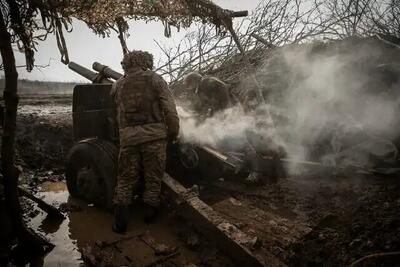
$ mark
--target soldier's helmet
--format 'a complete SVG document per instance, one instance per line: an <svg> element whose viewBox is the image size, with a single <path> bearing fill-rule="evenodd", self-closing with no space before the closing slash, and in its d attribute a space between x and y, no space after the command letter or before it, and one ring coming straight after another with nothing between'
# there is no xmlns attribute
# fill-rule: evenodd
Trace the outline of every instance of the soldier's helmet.
<svg viewBox="0 0 400 267"><path fill-rule="evenodd" d="M190 89L194 89L196 87L203 77L202 75L197 72L191 72L185 76L183 81L184 85Z"/></svg>
<svg viewBox="0 0 400 267"><path fill-rule="evenodd" d="M153 69L153 55L145 51L135 50L133 50L124 55L123 59L121 63L122 67L125 71L131 68L138 67L140 67L144 69Z"/></svg>

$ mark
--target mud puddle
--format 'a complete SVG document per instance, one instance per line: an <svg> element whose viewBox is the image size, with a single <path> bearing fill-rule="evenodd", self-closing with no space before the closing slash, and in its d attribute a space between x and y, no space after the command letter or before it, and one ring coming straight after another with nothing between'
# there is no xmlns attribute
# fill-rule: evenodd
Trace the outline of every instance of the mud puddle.
<svg viewBox="0 0 400 267"><path fill-rule="evenodd" d="M21 95L21 105L18 106L18 113L22 115L26 115L33 114L31 115L39 114L52 119L57 116L61 116L65 114L70 114L71 116L72 110L72 95L43 95L39 96L35 95Z"/></svg>
<svg viewBox="0 0 400 267"><path fill-rule="evenodd" d="M202 237L193 232L187 224L176 217L170 212L164 212L157 223L149 225L142 222L143 212L139 206L134 205L130 222L126 235L115 234L110 230L113 219L112 214L93 205L70 197L64 182L45 182L40 186L41 190L37 195L48 203L65 211L66 218L63 222L58 222L46 217L46 213L40 211L29 223L30 227L47 238L56 247L37 265L42 266L98 266L104 264L108 266L154 266L160 263L170 266L185 266L193 263L203 265L204 261L213 261L220 266L229 266L213 248L203 241ZM206 266L218 266L212 264Z"/></svg>
<svg viewBox="0 0 400 267"><path fill-rule="evenodd" d="M40 213L29 222L29 226L37 232L38 232L45 236L55 247L42 261L43 266L79 266L83 265L83 261L81 258L81 253L79 252L77 239L72 236L71 229L71 222L69 214L61 223L48 218L46 213L40 210ZM46 202L58 207L63 203L67 203L69 198L69 194L64 183L62 182L53 183L49 182L45 182L42 186L42 191L38 195Z"/></svg>

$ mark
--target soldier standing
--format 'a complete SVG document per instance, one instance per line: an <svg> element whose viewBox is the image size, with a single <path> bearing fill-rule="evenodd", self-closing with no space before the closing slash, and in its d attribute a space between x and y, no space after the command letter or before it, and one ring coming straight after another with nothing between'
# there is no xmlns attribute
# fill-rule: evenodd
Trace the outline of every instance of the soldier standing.
<svg viewBox="0 0 400 267"><path fill-rule="evenodd" d="M144 187L143 198L146 208L144 221L148 223L153 222L157 215L160 203L161 182L166 166L166 151L167 139L173 140L177 138L179 131L179 121L174 100L166 82L157 74L153 70L153 56L147 52L139 51L132 51L125 55L121 63L125 73L113 86L111 93L114 97L117 108L117 118L119 129L120 146L119 157L118 175L114 198L115 210L115 221L112 228L114 232L121 233L126 231L129 218L129 208L133 196L143 183Z"/></svg>

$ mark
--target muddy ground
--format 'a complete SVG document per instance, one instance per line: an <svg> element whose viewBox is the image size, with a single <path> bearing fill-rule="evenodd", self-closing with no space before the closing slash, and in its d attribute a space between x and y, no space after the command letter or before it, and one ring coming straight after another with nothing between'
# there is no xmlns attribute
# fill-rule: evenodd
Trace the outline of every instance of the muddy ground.
<svg viewBox="0 0 400 267"><path fill-rule="evenodd" d="M256 238L258 244L290 266L345 266L366 255L382 252L400 251L400 180L396 177L386 177L364 176L355 174L348 177L326 173L318 175L306 175L280 178L277 184L255 187L249 187L237 182L230 182L228 178L210 182L197 181L201 186L200 197L226 218L248 234ZM73 143L72 134L71 95L45 96L23 96L20 103L18 125L18 163L24 168L21 183L49 202L62 207L69 217L59 225L47 225L44 213L36 208L28 211L26 219L32 227L50 239L57 247L42 261L44 265L76 266L84 264L84 260L97 266L104 256L98 256L96 250L107 242L118 240L118 236L112 234L110 230L112 215L87 203L70 199L64 185L63 167L65 155ZM161 225L149 229L139 221L135 210L129 233L133 235L134 246L144 248L127 258L113 261L135 266L158 264L166 266L183 266L193 264L200 266L229 266L233 264L201 236L192 230L189 224L180 220L172 213L164 213ZM158 245L171 242L165 246L176 246L178 255L172 255L173 251L155 256L156 248L142 244L153 238ZM125 247L119 243L109 256L109 259L114 259L115 249L120 252ZM140 255L148 255L144 263Z"/></svg>
<svg viewBox="0 0 400 267"><path fill-rule="evenodd" d="M72 128L72 95L22 95L18 111L17 162L24 169L19 181L21 185L48 203L52 204L66 214L66 219L62 221L53 220L35 204L29 200L23 199L23 206L25 213L25 220L30 227L53 243L55 247L46 257L33 260L33 266L233 266L232 262L220 253L217 248L202 236L196 233L190 223L182 220L166 203L164 209L172 212L163 212L159 221L152 225L147 225L142 222L143 212L141 203L136 203L132 209L132 216L126 236L114 234L111 230L113 218L111 213L90 203L71 198L68 193L65 182L64 169L65 157L74 142Z"/></svg>

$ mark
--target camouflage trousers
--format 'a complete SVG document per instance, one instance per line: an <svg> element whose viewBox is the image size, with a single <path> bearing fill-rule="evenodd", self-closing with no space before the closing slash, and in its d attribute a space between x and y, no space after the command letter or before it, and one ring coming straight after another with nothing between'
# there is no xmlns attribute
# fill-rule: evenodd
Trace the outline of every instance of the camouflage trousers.
<svg viewBox="0 0 400 267"><path fill-rule="evenodd" d="M161 183L165 171L166 163L166 140L163 139L141 144L135 146L123 147L120 148L119 157L118 174L117 183L114 196L114 204L121 205L127 205L131 204L133 196L138 193L141 188L143 188L143 201L147 204L156 207L158 207L160 203Z"/></svg>

